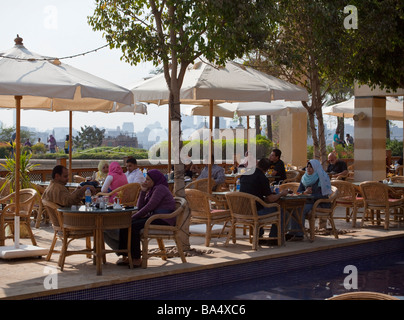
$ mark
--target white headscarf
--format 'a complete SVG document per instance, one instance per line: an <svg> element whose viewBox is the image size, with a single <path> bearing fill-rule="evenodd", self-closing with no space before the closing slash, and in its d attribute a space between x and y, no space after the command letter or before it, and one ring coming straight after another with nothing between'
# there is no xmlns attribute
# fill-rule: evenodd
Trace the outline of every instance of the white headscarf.
<svg viewBox="0 0 404 320"><path fill-rule="evenodd" d="M309 161L312 167L313 167L314 173L317 173L319 180L322 193L323 196L327 196L331 194L332 192L331 186L330 179L328 175L324 170L322 167L321 163L317 160L313 159Z"/></svg>

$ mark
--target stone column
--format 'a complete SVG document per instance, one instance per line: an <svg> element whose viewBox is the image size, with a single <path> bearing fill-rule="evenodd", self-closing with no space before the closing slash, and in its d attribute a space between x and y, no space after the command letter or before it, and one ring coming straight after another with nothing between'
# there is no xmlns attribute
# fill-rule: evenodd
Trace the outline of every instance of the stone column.
<svg viewBox="0 0 404 320"><path fill-rule="evenodd" d="M286 165L289 164L296 166L306 166L307 162L307 113L303 112L301 113L293 113L286 116L279 116L279 148L282 152L281 158Z"/></svg>
<svg viewBox="0 0 404 320"><path fill-rule="evenodd" d="M383 180L386 176L386 96L356 96L355 101L354 118L355 122L354 129L354 169L356 181L378 181Z"/></svg>

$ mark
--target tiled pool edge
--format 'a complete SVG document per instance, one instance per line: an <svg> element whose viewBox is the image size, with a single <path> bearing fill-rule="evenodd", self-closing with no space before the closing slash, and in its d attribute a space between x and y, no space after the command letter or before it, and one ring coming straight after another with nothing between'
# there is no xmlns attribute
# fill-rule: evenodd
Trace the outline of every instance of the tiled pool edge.
<svg viewBox="0 0 404 320"><path fill-rule="evenodd" d="M33 298L33 299L58 300L133 300L152 299L157 296L190 289L195 289L207 287L213 284L218 285L241 280L246 280L261 276L265 276L302 269L321 266L336 262L378 255L382 255L404 251L404 236L398 236L389 238L357 243L339 247L326 248L300 253L295 253L251 261L240 261L236 263L214 267L210 266L196 271L187 271L175 274L158 276L115 284L77 290Z"/></svg>

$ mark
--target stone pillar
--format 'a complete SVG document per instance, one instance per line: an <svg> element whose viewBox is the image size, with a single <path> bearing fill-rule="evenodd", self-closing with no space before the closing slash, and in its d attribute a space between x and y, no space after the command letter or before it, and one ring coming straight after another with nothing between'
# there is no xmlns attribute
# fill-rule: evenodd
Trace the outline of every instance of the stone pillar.
<svg viewBox="0 0 404 320"><path fill-rule="evenodd" d="M354 155L354 169L356 181L378 181L383 180L386 176L386 96L356 96L354 112L356 117L354 128L354 144L355 148Z"/></svg>
<svg viewBox="0 0 404 320"><path fill-rule="evenodd" d="M300 113L293 113L286 116L279 116L279 148L282 152L281 158L286 165L289 164L296 166L306 166L307 162L307 112L302 112Z"/></svg>

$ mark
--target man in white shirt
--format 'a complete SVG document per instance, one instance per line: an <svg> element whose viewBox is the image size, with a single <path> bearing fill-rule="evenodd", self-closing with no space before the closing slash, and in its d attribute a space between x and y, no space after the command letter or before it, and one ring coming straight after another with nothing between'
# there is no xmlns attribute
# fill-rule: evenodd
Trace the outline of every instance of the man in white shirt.
<svg viewBox="0 0 404 320"><path fill-rule="evenodd" d="M125 173L126 177L127 177L128 183L142 183L145 181L145 177L144 177L142 172L137 166L137 162L135 158L128 158L126 162L126 166L127 170Z"/></svg>

